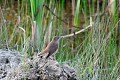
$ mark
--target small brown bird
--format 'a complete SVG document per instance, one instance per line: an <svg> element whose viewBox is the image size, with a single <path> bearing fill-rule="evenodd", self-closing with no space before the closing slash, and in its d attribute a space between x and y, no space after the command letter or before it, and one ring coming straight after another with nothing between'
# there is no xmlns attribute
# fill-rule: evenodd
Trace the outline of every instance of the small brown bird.
<svg viewBox="0 0 120 80"><path fill-rule="evenodd" d="M62 38L58 36L55 36L52 40L42 52L39 52L41 53L37 55L39 56L43 55L42 56L47 54L46 59L49 58L49 57L57 52L59 47L59 40Z"/></svg>

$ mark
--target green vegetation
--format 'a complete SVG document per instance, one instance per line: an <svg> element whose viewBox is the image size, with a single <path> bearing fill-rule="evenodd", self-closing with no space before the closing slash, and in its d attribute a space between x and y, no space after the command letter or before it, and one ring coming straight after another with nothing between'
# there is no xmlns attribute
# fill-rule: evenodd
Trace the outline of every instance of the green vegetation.
<svg viewBox="0 0 120 80"><path fill-rule="evenodd" d="M118 15L118 0L115 1L112 6L111 14L107 8L111 8L106 4L110 3L107 0L103 0L103 2L99 2L99 0L92 0L90 3L89 0L76 0L75 10L74 17L73 25L75 25L77 29L76 31L78 31L83 28L84 28L90 24L90 15L92 18L93 23L94 21L94 25L90 28L84 32L78 35L77 34L74 42L73 37L64 39L62 39L60 43L60 47L58 52L56 55L57 60L62 63L63 62L70 63L70 65L74 67L76 70L78 79L81 80L116 80L117 77L120 76L120 32L118 31L120 28L118 25L120 23ZM69 12L68 8L72 8L71 2L66 0L17 0L19 1L11 0L1 0L0 7L0 48L5 49L14 49L19 51L28 57L32 57L34 51L35 52L39 52L43 49L45 42L44 38L47 38L47 41L51 40L53 36L60 36L72 33L68 30L69 26L67 24L62 21L65 17L69 18ZM48 5L48 8L44 7ZM53 14L53 13L57 15L53 15ZM60 19L56 18L59 17ZM42 5L44 4L45 6Z"/></svg>

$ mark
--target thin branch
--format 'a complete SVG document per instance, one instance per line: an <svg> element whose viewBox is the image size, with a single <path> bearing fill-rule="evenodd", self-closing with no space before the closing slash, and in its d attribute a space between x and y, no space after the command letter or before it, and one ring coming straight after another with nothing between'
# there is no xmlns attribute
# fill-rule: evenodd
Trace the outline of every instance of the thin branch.
<svg viewBox="0 0 120 80"><path fill-rule="evenodd" d="M83 32L90 27L93 27L91 26L95 23L92 22L92 17L90 17L90 25L85 28L78 31L74 33L67 35L61 36L61 38L71 37L80 33ZM58 19L68 25L68 23L59 17L53 12L52 12L48 6L44 4L43 6L48 10ZM71 25L74 27L77 27L73 25Z"/></svg>
<svg viewBox="0 0 120 80"><path fill-rule="evenodd" d="M59 17L53 12L52 11L46 4L43 4L44 7L52 13L52 15L53 15L58 19L64 23L68 25L70 24ZM74 27L77 27L73 25L71 25Z"/></svg>
<svg viewBox="0 0 120 80"><path fill-rule="evenodd" d="M75 31L75 35L76 35L80 33L85 31L87 29L91 27L93 27L91 26L95 23L92 22L90 25L85 28L80 30L76 32ZM71 34L62 36L60 37L64 38L70 37L74 36L74 33Z"/></svg>

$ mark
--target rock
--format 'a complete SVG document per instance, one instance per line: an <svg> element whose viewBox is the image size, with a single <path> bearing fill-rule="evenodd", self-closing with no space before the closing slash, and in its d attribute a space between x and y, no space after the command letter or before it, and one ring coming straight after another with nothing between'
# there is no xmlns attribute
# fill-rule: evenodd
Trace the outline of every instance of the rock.
<svg viewBox="0 0 120 80"><path fill-rule="evenodd" d="M51 75L60 76L61 72L62 71L60 66L58 62L56 61L54 61L50 60L49 63L46 64L46 71L50 73ZM48 67L48 65L49 65L49 66Z"/></svg>
<svg viewBox="0 0 120 80"><path fill-rule="evenodd" d="M0 55L1 58L0 63L0 68L3 68L0 71L0 79L3 80L25 80L23 79L28 80L77 80L76 77L75 70L68 65L66 64L60 64L55 60L47 59L47 60L43 58L37 57L39 56L35 56L34 55L33 60L27 59L23 59L26 61L22 61L23 62L25 63L21 63L21 60L22 57L20 56L18 52L14 53L16 52L2 51ZM3 58L3 53L5 54Z"/></svg>
<svg viewBox="0 0 120 80"><path fill-rule="evenodd" d="M18 67L21 61L21 57L19 52L15 51L11 51L1 50L0 48L0 79L2 79L2 80L7 76L8 72L10 72L11 69Z"/></svg>
<svg viewBox="0 0 120 80"><path fill-rule="evenodd" d="M66 73L68 78L70 78L70 80L76 80L74 78L76 77L75 72L75 70L66 64L63 64L63 69L65 73Z"/></svg>

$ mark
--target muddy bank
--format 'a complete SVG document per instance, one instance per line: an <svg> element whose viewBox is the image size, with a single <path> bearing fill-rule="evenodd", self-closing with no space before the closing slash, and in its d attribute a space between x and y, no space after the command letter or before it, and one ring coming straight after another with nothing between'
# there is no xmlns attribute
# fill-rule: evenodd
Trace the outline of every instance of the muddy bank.
<svg viewBox="0 0 120 80"><path fill-rule="evenodd" d="M55 60L51 60L51 59L46 60L37 56L35 56L34 55L33 60L27 59L23 59L23 55L22 57L21 54L17 51L12 51L0 50L0 80L21 80L25 79L28 80L77 80L76 77L75 70L68 65L66 64L61 64Z"/></svg>

